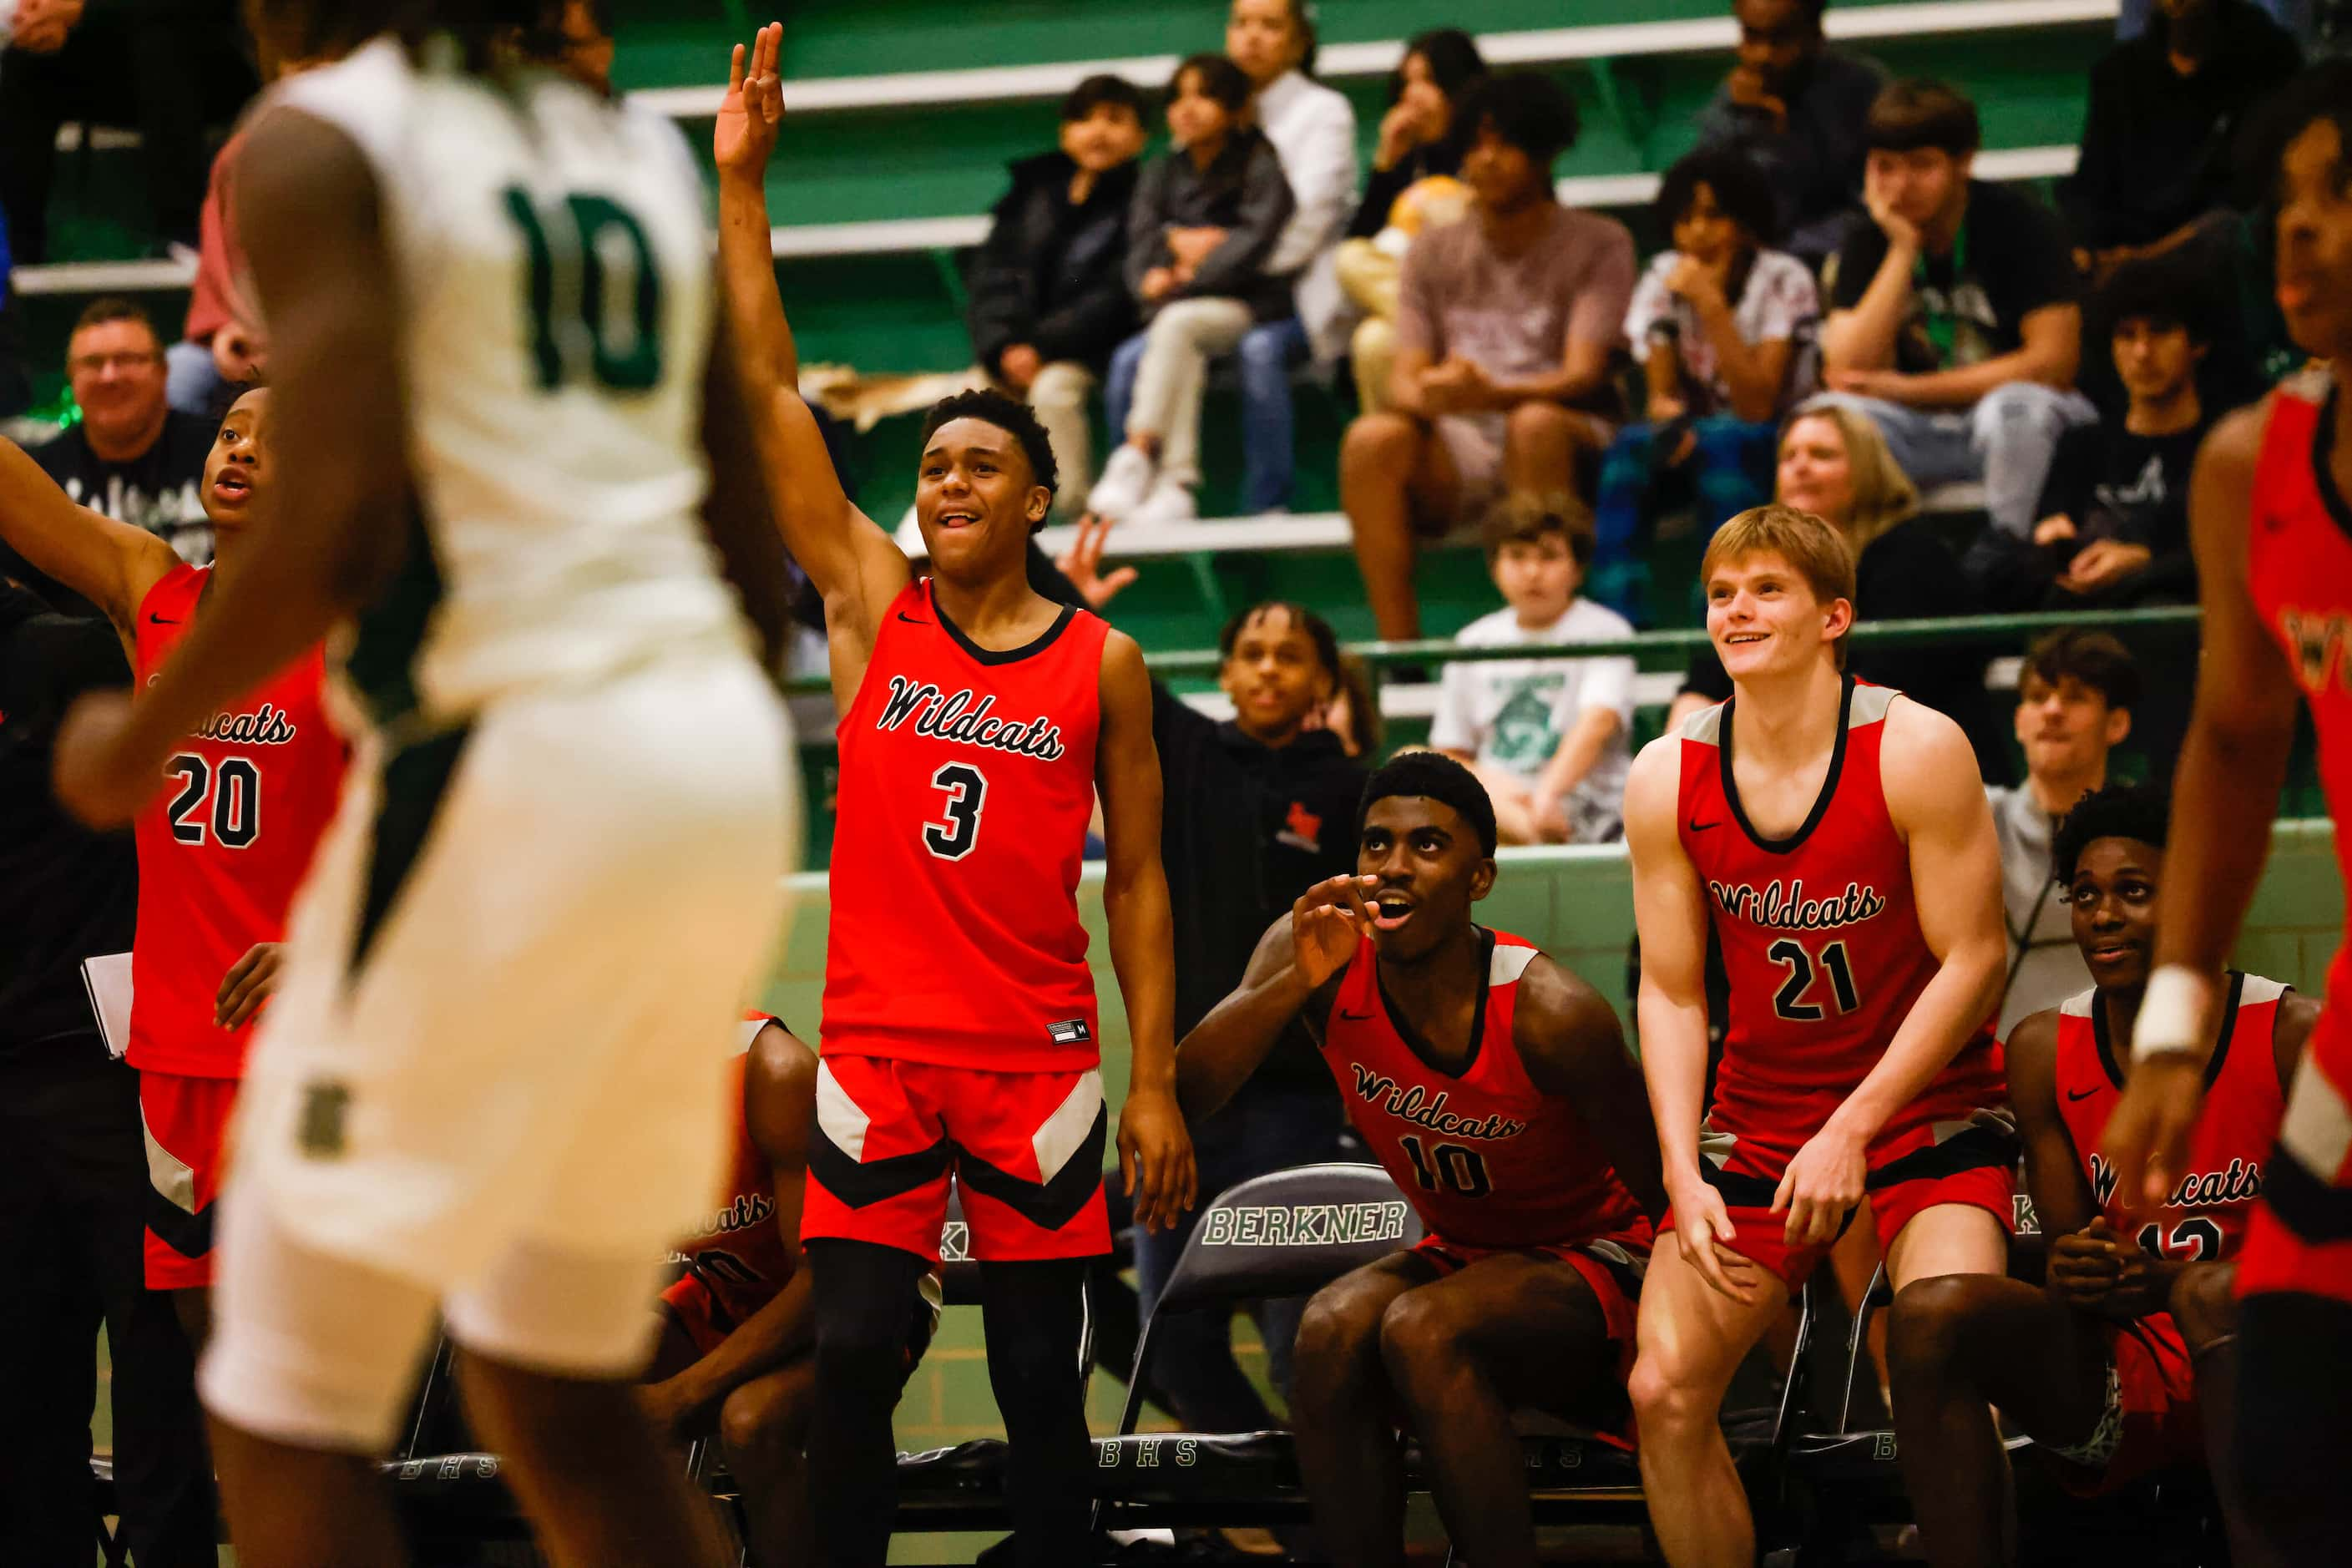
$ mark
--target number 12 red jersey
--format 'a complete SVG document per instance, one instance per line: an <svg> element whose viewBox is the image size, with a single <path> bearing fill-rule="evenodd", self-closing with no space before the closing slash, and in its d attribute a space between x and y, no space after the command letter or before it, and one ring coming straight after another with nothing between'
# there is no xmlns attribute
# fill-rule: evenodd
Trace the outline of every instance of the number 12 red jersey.
<svg viewBox="0 0 2352 1568"><path fill-rule="evenodd" d="M1891 819L1880 774L1885 716L1898 692L1845 678L1838 740L1822 788L1806 821L1786 839L1765 839L1753 830L1740 804L1732 763L1737 698L1693 717L1681 731L1680 840L1701 880L1729 984L1728 1017L1710 1116L1711 1130L1734 1139L1725 1171L1777 1181L1792 1157L1876 1065L1939 965L1920 931L1907 845ZM2005 1078L1989 1017L1919 1098L1887 1121L1868 1152L1874 1169L1937 1141L1978 1110L2006 1104Z"/></svg>
<svg viewBox="0 0 2352 1568"><path fill-rule="evenodd" d="M1105 622L1071 607L1027 647L996 653L978 647L938 609L928 578L906 588L885 612L863 683L837 728L840 763L822 1051L1008 1072L1069 1071L1098 1060L1097 1003L1076 896L1094 798Z"/></svg>
<svg viewBox="0 0 2352 1568"><path fill-rule="evenodd" d="M167 764L163 793L134 822L140 878L128 1062L141 1070L205 1078L240 1078L252 1025L226 1032L215 1025L216 994L225 973L256 943L282 942L289 906L338 803L347 752L322 707L323 652L315 648L183 741ZM135 676L142 691L194 619L212 569L180 565L153 586L137 609Z"/></svg>

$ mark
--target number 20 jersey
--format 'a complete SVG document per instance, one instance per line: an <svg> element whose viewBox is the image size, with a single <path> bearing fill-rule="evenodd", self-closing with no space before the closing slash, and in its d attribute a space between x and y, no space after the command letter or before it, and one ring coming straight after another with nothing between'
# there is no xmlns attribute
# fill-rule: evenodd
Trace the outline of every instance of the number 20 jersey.
<svg viewBox="0 0 2352 1568"><path fill-rule="evenodd" d="M655 661L748 648L747 628L698 516L709 481L702 437L705 379L715 308L702 183L678 129L653 112L599 96L548 70L522 68L502 82L464 73L444 37L410 51L387 36L275 89L270 112L295 110L333 125L359 148L373 175L394 288L416 510L400 576L356 622L340 671L378 727L437 729L522 690L587 688Z"/></svg>
<svg viewBox="0 0 2352 1568"><path fill-rule="evenodd" d="M1787 838L1766 839L1752 830L1739 800L1733 768L1737 698L1692 717L1681 731L1680 840L1699 878L1729 985L1728 1015L1709 1120L1711 1131L1732 1139L1724 1171L1777 1181L1789 1162L1877 1064L1939 965L1921 932L1906 843L1892 821L1882 784L1881 748L1894 690L1845 678L1839 736L1822 788L1806 820ZM1889 1120L1867 1152L1873 1169L1933 1147L1967 1124L1975 1111L2006 1104L2001 1058L1988 1018L1918 1098Z"/></svg>
<svg viewBox="0 0 2352 1568"><path fill-rule="evenodd" d="M884 613L863 684L838 725L839 774L821 1051L1005 1072L1082 1071L1098 1061L1097 1003L1076 898L1094 797L1105 622L1071 606L1029 646L999 653L977 647L939 611L928 579L909 584Z"/></svg>

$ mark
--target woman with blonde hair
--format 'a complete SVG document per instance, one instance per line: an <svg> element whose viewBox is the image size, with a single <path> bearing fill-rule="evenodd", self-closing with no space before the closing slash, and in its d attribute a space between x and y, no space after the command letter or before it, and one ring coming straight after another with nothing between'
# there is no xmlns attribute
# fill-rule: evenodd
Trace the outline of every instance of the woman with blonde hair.
<svg viewBox="0 0 2352 1568"><path fill-rule="evenodd" d="M1846 407L1823 404L1801 410L1789 420L1780 437L1774 499L1822 517L1843 532L1856 555L1857 622L1969 616L1979 610L1950 545L1919 514L1920 494L1869 418ZM1984 683L1985 655L1944 644L1902 647L1863 642L1854 645L1848 668L1863 680L1895 688L1952 718L1969 734L1987 779L2006 783L2011 773L2006 742L1995 726ZM1695 650L1684 689L1672 708L1669 724L1731 696L1731 684L1711 646Z"/></svg>

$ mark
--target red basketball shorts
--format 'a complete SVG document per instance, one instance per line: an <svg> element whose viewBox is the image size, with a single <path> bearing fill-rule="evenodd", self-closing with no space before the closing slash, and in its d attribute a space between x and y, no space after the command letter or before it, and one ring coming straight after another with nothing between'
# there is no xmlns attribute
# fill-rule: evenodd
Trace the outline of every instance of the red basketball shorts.
<svg viewBox="0 0 2352 1568"><path fill-rule="evenodd" d="M2235 1288L2240 1298L2272 1292L2313 1294L2352 1305L2352 1016L2336 1005L2336 987L2331 985L2330 1005L2320 1016L2292 1088L2277 1145L2265 1173L2264 1189L2238 1261Z"/></svg>
<svg viewBox="0 0 2352 1568"><path fill-rule="evenodd" d="M951 1176L960 1189L973 1258L982 1261L1033 1261L1100 1256L1111 1247L1101 1179L1108 1124L1098 1070L1005 1073L896 1059L826 1054L819 1066L817 1135L813 1142L802 1232L803 1240L848 1239L894 1247L937 1261Z"/></svg>
<svg viewBox="0 0 2352 1568"><path fill-rule="evenodd" d="M2196 1404L2191 1360L2185 1342L2169 1314L2157 1314L2105 1329L2109 1350L2105 1408L2090 1438L2068 1447L2043 1446L2063 1487L2081 1497L2116 1491L2146 1476L2177 1467L2201 1467L2204 1458L2201 1417Z"/></svg>
<svg viewBox="0 0 2352 1568"><path fill-rule="evenodd" d="M144 1270L147 1288L160 1290L210 1287L213 1281L214 1202L224 1169L224 1138L239 1090L239 1080L144 1071L140 1074L140 1100L151 1190L145 1202Z"/></svg>
<svg viewBox="0 0 2352 1568"><path fill-rule="evenodd" d="M1618 1357L1616 1374L1621 1382L1630 1374L1634 1357L1636 1318L1641 1285L1652 1246L1652 1237L1645 1222L1641 1230L1571 1244L1549 1244L1520 1247L1475 1247L1432 1235L1415 1246L1412 1254L1436 1267L1441 1278L1457 1273L1486 1258L1514 1254L1554 1259L1574 1270L1586 1283L1602 1310L1607 1336Z"/></svg>
<svg viewBox="0 0 2352 1568"><path fill-rule="evenodd" d="M1972 1123L1941 1142L1926 1144L1874 1164L1867 1176L1866 1195L1882 1247L1891 1248L1904 1227L1927 1209L1949 1205L1983 1209L2008 1232L2013 1226L2015 1135L1998 1123ZM1792 1247L1785 1240L1787 1215L1769 1209L1780 1179L1717 1168L1710 1163L1702 1167L1706 1179L1722 1194L1734 1234L1727 1247L1777 1277L1793 1297L1830 1249L1828 1246ZM1673 1230L1675 1217L1670 1213L1660 1232Z"/></svg>

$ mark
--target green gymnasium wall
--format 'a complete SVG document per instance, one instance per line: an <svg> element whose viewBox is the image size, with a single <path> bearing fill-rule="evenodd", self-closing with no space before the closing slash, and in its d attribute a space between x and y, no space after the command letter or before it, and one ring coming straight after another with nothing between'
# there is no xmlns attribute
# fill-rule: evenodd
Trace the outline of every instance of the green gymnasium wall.
<svg viewBox="0 0 2352 1568"><path fill-rule="evenodd" d="M1479 910L1481 921L1532 939L1608 996L1631 1028L1632 1010L1626 997L1626 954L1633 932L1629 863L1620 848L1505 849L1496 888ZM2333 857L2334 831L2326 820L2288 820L2275 826L2270 859L2234 959L2241 965L2316 994L2344 932L2344 889ZM950 1310L937 1346L919 1370L898 1411L898 1446L911 1451L1001 1433L986 1379L976 1310ZM766 991L766 1005L806 1036L819 1018L827 907L822 874L796 878L795 919ZM1080 895L1100 1001L1106 1090L1115 1104L1125 1094L1129 1046L1125 1016L1108 962L1097 866L1088 869ZM1112 1379L1096 1379L1091 1415L1097 1431L1112 1430L1122 1390Z"/></svg>

